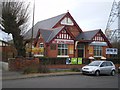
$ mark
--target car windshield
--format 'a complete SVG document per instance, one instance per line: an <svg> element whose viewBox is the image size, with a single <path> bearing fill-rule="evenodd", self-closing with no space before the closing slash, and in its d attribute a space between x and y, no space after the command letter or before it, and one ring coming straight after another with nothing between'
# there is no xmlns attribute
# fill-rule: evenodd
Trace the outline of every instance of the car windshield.
<svg viewBox="0 0 120 90"><path fill-rule="evenodd" d="M87 65L90 66L99 66L101 62L97 61L94 61L89 64Z"/></svg>

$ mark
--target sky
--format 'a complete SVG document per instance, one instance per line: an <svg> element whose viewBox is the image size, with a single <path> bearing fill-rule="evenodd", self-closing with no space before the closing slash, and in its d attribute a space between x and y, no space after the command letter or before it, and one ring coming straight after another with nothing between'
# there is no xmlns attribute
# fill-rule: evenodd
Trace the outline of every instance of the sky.
<svg viewBox="0 0 120 90"><path fill-rule="evenodd" d="M33 18L32 14L33 10L33 2L35 1L35 7L34 24L35 24L39 21L53 17L67 12L68 10L73 17L79 26L83 31L87 31L91 30L100 29L104 32L105 32L106 27L109 16L112 6L112 4L114 0L22 0L23 1L27 2L25 3L30 3L30 10L29 8L30 14L30 20L28 30L32 27L32 22ZM111 27L114 29L115 28L117 28L117 21L113 23ZM117 3L120 0L116 0Z"/></svg>
<svg viewBox="0 0 120 90"><path fill-rule="evenodd" d="M53 17L59 15L63 13L66 13L68 10L73 17L82 30L85 31L93 30L98 29L102 29L103 33L105 31L107 23L112 6L112 4L114 0L35 0L35 11L34 24L38 22L39 21ZM31 3L31 11L32 13L32 8L34 0L26 0ZM117 27L117 22L116 24L117 20L113 25L112 27L115 28ZM118 0L115 1L118 2ZM32 17L31 20L32 22ZM31 25L30 28L32 25L31 23Z"/></svg>

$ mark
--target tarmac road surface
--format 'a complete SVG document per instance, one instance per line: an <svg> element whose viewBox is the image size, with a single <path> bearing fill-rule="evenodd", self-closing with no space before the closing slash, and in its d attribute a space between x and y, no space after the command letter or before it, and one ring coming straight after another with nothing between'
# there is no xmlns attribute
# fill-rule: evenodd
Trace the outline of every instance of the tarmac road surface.
<svg viewBox="0 0 120 90"><path fill-rule="evenodd" d="M11 80L6 80L2 82L3 89L4 88L118 88L118 75L112 76L108 76L104 75L96 77L96 76L79 75L78 75L69 75L65 76L55 76L45 77L29 78L25 79Z"/></svg>

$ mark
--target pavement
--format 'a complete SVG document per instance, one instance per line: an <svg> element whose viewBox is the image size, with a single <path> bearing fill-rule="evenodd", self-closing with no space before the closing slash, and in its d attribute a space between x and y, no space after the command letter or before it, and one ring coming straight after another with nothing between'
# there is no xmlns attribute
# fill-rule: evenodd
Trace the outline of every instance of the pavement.
<svg viewBox="0 0 120 90"><path fill-rule="evenodd" d="M43 77L57 76L70 75L79 75L82 73L80 72L61 72L47 73L38 73L28 74L24 74L21 72L16 72L6 71L2 71L2 80L10 80L23 79L30 78Z"/></svg>

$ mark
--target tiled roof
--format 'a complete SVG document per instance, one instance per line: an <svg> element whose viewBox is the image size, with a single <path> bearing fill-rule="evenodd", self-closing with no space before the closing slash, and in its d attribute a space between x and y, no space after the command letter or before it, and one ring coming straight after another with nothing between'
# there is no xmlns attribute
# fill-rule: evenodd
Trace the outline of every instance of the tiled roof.
<svg viewBox="0 0 120 90"><path fill-rule="evenodd" d="M76 40L90 40L101 30L99 29L97 30L95 30L83 32L79 34L76 38Z"/></svg>
<svg viewBox="0 0 120 90"><path fill-rule="evenodd" d="M43 38L45 42L50 42L61 30L65 27L63 26L56 28L50 30L40 29L39 30L42 35Z"/></svg>
<svg viewBox="0 0 120 90"><path fill-rule="evenodd" d="M63 26L56 28L53 29L51 34L48 39L47 42L51 41L60 31L65 27Z"/></svg>
<svg viewBox="0 0 120 90"><path fill-rule="evenodd" d="M45 20L39 22L34 25L33 34L33 38L36 38L36 36L38 32L39 29L44 29L42 30L47 29L52 29L54 26L55 25L59 22L57 21L59 21L67 14L66 13L59 15ZM32 27L28 32L24 34L24 39L30 39L31 37Z"/></svg>

